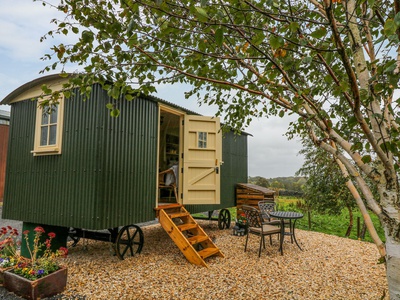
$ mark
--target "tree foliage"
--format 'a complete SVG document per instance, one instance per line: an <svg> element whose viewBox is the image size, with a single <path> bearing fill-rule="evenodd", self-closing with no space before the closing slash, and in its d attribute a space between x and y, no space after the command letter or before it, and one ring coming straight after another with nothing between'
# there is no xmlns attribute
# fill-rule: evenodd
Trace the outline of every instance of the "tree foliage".
<svg viewBox="0 0 400 300"><path fill-rule="evenodd" d="M400 299L400 275L393 270L400 269L400 204L398 175L399 165L399 100L393 94L399 86L399 48L400 3L396 0L282 0L228 0L224 1L210 0L193 1L183 0L62 0L56 8L65 13L65 20L52 20L56 27L44 37L75 34L79 37L77 43L55 45L45 58L56 59L46 70L57 69L59 65L78 64L83 72L71 78L66 90L73 85L78 86L82 93L90 93L90 83L99 82L112 98L131 100L140 92L152 93L160 83L189 83L193 88L186 96L196 96L201 102L217 105L226 123L240 130L255 117L297 115L299 120L291 123L290 133L309 137L314 144L333 156L345 179L347 185L362 213L369 230L381 254L386 255L390 296L394 299ZM363 199L368 207L378 216L386 233L386 248L378 237L369 218ZM114 116L119 113L117 100L109 106ZM371 190L370 186L376 187L377 198Z"/></svg>
<svg viewBox="0 0 400 300"><path fill-rule="evenodd" d="M300 153L304 155L305 159L303 166L298 170L297 174L304 176L308 179L303 186L304 196L306 202L312 210L315 210L320 213L327 213L333 215L340 215L345 207L351 211L356 205L354 199L345 184L346 180L332 157L325 152L318 148L312 147L309 142L305 142Z"/></svg>

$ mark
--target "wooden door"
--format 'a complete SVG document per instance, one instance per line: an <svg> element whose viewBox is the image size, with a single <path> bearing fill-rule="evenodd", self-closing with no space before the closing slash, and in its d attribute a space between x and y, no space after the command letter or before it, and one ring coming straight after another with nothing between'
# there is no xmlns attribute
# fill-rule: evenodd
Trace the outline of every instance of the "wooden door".
<svg viewBox="0 0 400 300"><path fill-rule="evenodd" d="M222 135L220 131L220 122L219 118L213 117L186 115L184 122L183 161L183 204L220 204L220 166L222 159Z"/></svg>

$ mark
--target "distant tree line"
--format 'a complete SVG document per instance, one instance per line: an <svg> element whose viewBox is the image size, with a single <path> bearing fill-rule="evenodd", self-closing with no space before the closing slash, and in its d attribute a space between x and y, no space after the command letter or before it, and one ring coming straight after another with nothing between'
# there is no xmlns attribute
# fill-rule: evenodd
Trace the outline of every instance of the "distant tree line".
<svg viewBox="0 0 400 300"><path fill-rule="evenodd" d="M268 188L277 191L279 195L286 196L296 196L301 197L303 194L302 186L306 183L306 178L298 176L284 177L271 178L267 179L261 176L257 176L253 177L249 176L248 181L249 183Z"/></svg>

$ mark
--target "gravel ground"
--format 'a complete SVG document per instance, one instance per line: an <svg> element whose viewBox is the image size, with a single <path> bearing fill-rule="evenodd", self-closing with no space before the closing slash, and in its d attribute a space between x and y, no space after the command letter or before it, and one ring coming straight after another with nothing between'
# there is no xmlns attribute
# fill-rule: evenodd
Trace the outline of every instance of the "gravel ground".
<svg viewBox="0 0 400 300"><path fill-rule="evenodd" d="M110 243L82 239L75 248L70 247L68 258L64 259L64 264L68 266L68 281L67 288L63 294L49 299L209 299L367 299L379 299L388 292L384 266L377 264L378 252L373 244L319 233L297 230L298 240L304 251L300 251L296 245L290 243L289 239L285 239L283 257L278 252L279 242L274 236L272 247L267 241L267 247L258 259L258 237L250 235L248 251L244 252L245 237L233 236L231 230L219 231L215 221L199 221L207 233L216 239L216 243L225 255L225 258L213 257L206 259L209 269L189 264L179 250L159 224L143 227L145 243L141 254L121 261L113 255ZM0 287L0 299L20 299ZM382 299L389 299L387 295Z"/></svg>

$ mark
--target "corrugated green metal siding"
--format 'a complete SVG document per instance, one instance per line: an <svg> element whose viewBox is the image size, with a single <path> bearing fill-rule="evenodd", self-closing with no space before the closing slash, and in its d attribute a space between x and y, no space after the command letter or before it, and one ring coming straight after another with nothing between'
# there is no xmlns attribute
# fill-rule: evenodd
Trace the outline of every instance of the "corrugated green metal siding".
<svg viewBox="0 0 400 300"><path fill-rule="evenodd" d="M130 101L121 101L120 105L121 115L117 118L108 118L107 132L105 134L105 146L103 156L105 160L104 177L105 189L103 207L104 216L103 227L108 224L126 225L145 221L154 220L155 214L153 209L156 205L157 153L158 110L157 103L141 99Z"/></svg>
<svg viewBox="0 0 400 300"><path fill-rule="evenodd" d="M103 141L102 137L104 130L107 113L104 107L104 102L107 97L105 92L98 86L94 86L90 99L83 101L82 97L77 93L74 98L66 102L64 116L64 128L61 161L59 165L53 164L54 171L62 172L57 183L59 189L58 193L61 200L54 204L54 209L59 210L60 214L59 219L52 219L50 225L67 226L92 229L96 228L101 216L100 206L103 200L101 191L103 184L100 176L103 163L100 156L100 151ZM51 201L50 197L47 201Z"/></svg>
<svg viewBox="0 0 400 300"><path fill-rule="evenodd" d="M12 117L10 121L9 141L7 159L6 175L4 197L2 218L7 219L11 219L22 220L22 216L28 215L32 204L30 201L32 199L31 194L31 180L26 180L34 174L32 167L32 155L30 152L33 148L33 133L35 122L35 103L29 101L14 103L11 108L11 113Z"/></svg>
<svg viewBox="0 0 400 300"><path fill-rule="evenodd" d="M153 209L156 197L157 117L158 110L155 102L139 100L128 102L122 100L120 104L121 114L120 118L111 118L105 106L108 101L107 94L95 85L91 99L84 102L78 94L71 100L66 101L65 106L62 151L61 155L38 156L34 157L30 152L33 148L36 102L28 101L19 102L12 105L12 118L6 187L2 218L21 220L27 222L92 229L102 229L146 221L154 218Z"/></svg>
<svg viewBox="0 0 400 300"><path fill-rule="evenodd" d="M100 131L106 114L105 109L101 110L97 99L103 97L103 92L95 89L92 98L84 103L78 94L72 99L67 100L64 107L64 121L62 147L62 155L34 156L29 152L33 149L36 107L36 103L29 100L12 104L13 115L11 129L11 137L8 163L10 167L7 176L7 193L4 205L4 213L3 217L28 222L62 226L70 226L92 228L98 216L98 206L97 187L101 186L96 175L101 167L97 152Z"/></svg>
<svg viewBox="0 0 400 300"><path fill-rule="evenodd" d="M232 207L236 206L235 189L236 183L240 183L247 182L248 174L248 163L247 140L247 135L236 135L232 132L228 132L224 134L222 142L223 165L221 167L221 203L218 205L191 205L185 206L191 213L195 213L215 210Z"/></svg>

